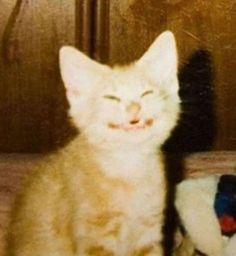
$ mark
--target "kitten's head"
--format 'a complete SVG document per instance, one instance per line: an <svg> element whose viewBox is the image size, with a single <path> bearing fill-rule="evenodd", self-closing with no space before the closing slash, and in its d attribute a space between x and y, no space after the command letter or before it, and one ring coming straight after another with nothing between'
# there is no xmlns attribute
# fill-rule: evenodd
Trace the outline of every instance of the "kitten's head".
<svg viewBox="0 0 236 256"><path fill-rule="evenodd" d="M177 121L179 112L178 82L177 77L177 57L175 40L173 34L167 31L159 36L144 55L140 59L128 66L112 68L108 66L100 64L90 59L79 51L72 47L63 47L60 51L60 65L62 77L66 88L66 92L70 107L70 115L75 125L84 133L91 142L100 143L129 143L135 145L138 143L151 143L157 145L161 145L166 140Z"/></svg>

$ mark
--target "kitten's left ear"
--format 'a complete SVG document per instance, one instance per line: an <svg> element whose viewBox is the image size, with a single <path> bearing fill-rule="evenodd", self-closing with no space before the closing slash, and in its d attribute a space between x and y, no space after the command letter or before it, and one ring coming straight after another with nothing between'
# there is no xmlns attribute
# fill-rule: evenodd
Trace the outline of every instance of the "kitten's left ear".
<svg viewBox="0 0 236 256"><path fill-rule="evenodd" d="M109 69L108 66L99 63L91 59L83 53L73 47L69 46L65 46L60 49L59 56L60 68L62 79L64 82L66 88L69 95L73 93L78 94L83 94L83 92L90 91L98 79L104 75Z"/></svg>
<svg viewBox="0 0 236 256"><path fill-rule="evenodd" d="M67 99L70 106L70 114L73 118L73 119L80 128L86 124L87 118L87 113L89 108L88 103L88 96L93 95L91 91L98 89L99 81L101 79L109 72L110 68L91 59L81 52L73 47L69 46L65 46L60 49L59 56L61 76L65 86L66 90Z"/></svg>
<svg viewBox="0 0 236 256"><path fill-rule="evenodd" d="M158 83L162 84L166 84L170 86L169 84L171 80L177 80L177 52L175 38L172 32L168 31L165 31L158 37L144 54L137 62L137 65L141 65L148 75ZM170 89L174 89L174 91L178 90L178 83L175 82L175 88L168 88Z"/></svg>

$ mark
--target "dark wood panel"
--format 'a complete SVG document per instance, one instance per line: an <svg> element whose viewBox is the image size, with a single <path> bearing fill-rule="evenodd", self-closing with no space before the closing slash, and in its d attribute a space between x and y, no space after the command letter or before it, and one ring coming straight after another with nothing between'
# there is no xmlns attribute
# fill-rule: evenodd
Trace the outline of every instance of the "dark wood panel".
<svg viewBox="0 0 236 256"><path fill-rule="evenodd" d="M57 136L65 125L66 116L65 112L66 106L66 101L64 95L64 90L60 79L58 67L58 51L61 45L68 44L75 44L75 4L73 0L51 1L47 0L37 1L26 1L22 0L12 1L1 1L0 11L1 9L0 24L1 37L0 44L1 50L0 57L0 151L5 152L37 152L46 150L52 148L57 141Z"/></svg>
<svg viewBox="0 0 236 256"><path fill-rule="evenodd" d="M89 56L95 59L100 62L107 62L108 58L109 50L108 51L109 43L109 33L110 1L104 0L76 0L76 44L80 50L81 50Z"/></svg>
<svg viewBox="0 0 236 256"><path fill-rule="evenodd" d="M99 61L99 62L106 63L108 62L109 54L109 42L110 38L109 33L110 10L110 1L104 0L97 0L95 5L95 9L94 34L94 42L93 40L94 47L93 58Z"/></svg>
<svg viewBox="0 0 236 256"><path fill-rule="evenodd" d="M77 0L75 1L76 7L76 16L75 14L76 21L76 25L75 23L76 29L76 44L80 50L81 50L89 56L92 56L93 52L93 43L94 37L93 39L94 18L94 9L95 5L94 0Z"/></svg>
<svg viewBox="0 0 236 256"><path fill-rule="evenodd" d="M124 63L137 59L161 31L169 29L175 33L177 40L180 63L181 94L183 101L183 120L169 146L173 150L191 151L213 149L236 150L236 109L235 105L236 99L236 73L234 72L236 59L235 51L236 35L236 1L223 0L206 1L202 0L192 1L177 0L167 1L143 0L139 1L135 0L110 0L109 41L109 63Z"/></svg>
<svg viewBox="0 0 236 256"><path fill-rule="evenodd" d="M200 101L204 98L207 88L201 91L198 99L199 105L206 104L205 109L211 105L214 117L212 121L215 127L215 136L213 139L213 149L221 149L236 150L236 86L236 73L234 72L236 61L236 31L235 27L236 21L236 2L229 0L219 1L221 0L207 1L198 0L193 2L179 1L175 4L168 5L168 28L172 29L176 34L178 41L182 66L188 64L194 54L200 51L205 51L208 55L208 67L203 62L202 69L205 67L205 71L209 73L209 84L212 88L212 94L210 98L212 102ZM205 123L205 132L208 132L212 124ZM201 79L195 86L201 87ZM204 115L204 108L201 114ZM201 78L201 72L198 77ZM199 65L199 70L202 68ZM207 122L211 121L206 119ZM209 95L209 87L208 92Z"/></svg>
<svg viewBox="0 0 236 256"><path fill-rule="evenodd" d="M151 0L141 0L137 1L133 0L120 0L122 1L115 0L111 0L110 3L110 32L109 56L109 60L111 64L116 63L126 63L138 58L143 52L150 44L157 35L166 28L166 21L167 15L165 5L166 1L160 0L161 1Z"/></svg>

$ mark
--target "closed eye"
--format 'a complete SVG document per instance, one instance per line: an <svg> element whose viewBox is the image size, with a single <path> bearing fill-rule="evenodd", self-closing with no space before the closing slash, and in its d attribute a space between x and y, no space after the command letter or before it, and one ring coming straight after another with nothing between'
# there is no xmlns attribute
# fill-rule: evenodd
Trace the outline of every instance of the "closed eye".
<svg viewBox="0 0 236 256"><path fill-rule="evenodd" d="M118 102L122 101L121 100L119 97L111 95L104 95L103 97L106 99L113 100Z"/></svg>
<svg viewBox="0 0 236 256"><path fill-rule="evenodd" d="M145 92L141 94L141 98L154 93L154 91L152 90L147 90L149 91L145 91Z"/></svg>

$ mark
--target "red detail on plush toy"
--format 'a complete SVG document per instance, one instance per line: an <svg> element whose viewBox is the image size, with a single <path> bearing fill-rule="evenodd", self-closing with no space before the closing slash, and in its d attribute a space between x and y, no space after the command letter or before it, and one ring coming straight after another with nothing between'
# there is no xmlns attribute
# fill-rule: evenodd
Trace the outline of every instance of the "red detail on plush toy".
<svg viewBox="0 0 236 256"><path fill-rule="evenodd" d="M219 218L220 225L223 232L224 233L229 233L235 231L236 231L236 221L232 216L224 215Z"/></svg>

